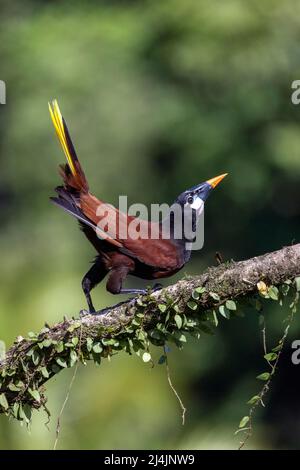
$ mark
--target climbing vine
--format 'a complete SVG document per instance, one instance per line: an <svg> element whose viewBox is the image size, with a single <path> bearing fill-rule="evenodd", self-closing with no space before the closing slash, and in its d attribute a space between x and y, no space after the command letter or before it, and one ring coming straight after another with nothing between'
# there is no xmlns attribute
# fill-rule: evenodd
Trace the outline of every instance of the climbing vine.
<svg viewBox="0 0 300 470"><path fill-rule="evenodd" d="M264 358L269 369L259 374L256 378L264 383L257 394L251 397L246 404L250 405L248 414L241 419L239 426L235 434L242 432L244 435L239 445L239 450L243 448L248 440L251 436L253 431L253 420L255 412L259 406L265 407L264 399L270 389L270 386L276 372L281 354L287 338L289 330L296 312L300 294L300 277L296 277L294 283L295 290L291 280L286 281L278 288L274 286L268 287L262 280L257 284L258 290L262 298L278 301L281 306L283 305L283 299L287 296L291 289L294 295L289 305L289 313L284 322L285 325L283 333L276 345L268 352L267 348L265 319L263 315L260 315L260 323L262 327L262 335ZM262 304L258 301L256 304L259 313L262 309Z"/></svg>

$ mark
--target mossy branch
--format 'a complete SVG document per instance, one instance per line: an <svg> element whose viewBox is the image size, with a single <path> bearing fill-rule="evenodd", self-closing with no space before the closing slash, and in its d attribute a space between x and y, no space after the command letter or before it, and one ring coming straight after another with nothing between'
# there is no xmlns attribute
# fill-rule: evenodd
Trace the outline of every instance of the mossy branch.
<svg viewBox="0 0 300 470"><path fill-rule="evenodd" d="M217 325L217 313L228 317L237 310L237 302L258 300L262 297L278 300L281 295L286 295L289 286L297 278L296 290L299 288L300 262L300 243L280 250L244 261L225 263L217 267L211 268L201 275L181 280L175 284L156 292L113 306L100 315L86 315L76 319L67 319L50 327L45 327L38 333L30 333L28 338L19 337L0 362L0 412L26 422L30 422L32 409L38 409L45 406L44 384L64 368L71 367L79 361L83 363L90 358L99 364L102 358L106 358L124 349L129 354L136 353L142 356L144 361L151 360L149 345L163 346L168 342L173 342L180 348L186 340L185 332L199 337L201 332L210 332L213 327ZM275 287L284 285L284 291ZM264 288L258 289L259 281Z"/></svg>

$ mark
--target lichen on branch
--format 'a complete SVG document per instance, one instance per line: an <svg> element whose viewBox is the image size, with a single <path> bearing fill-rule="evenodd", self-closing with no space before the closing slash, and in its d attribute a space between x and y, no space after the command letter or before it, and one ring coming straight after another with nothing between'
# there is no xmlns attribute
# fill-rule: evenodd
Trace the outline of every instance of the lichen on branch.
<svg viewBox="0 0 300 470"><path fill-rule="evenodd" d="M290 289L294 289L299 298L300 252L300 243L280 250L244 261L225 263L217 267L210 268L201 275L180 280L175 284L163 289L108 308L102 315L87 315L74 319L65 319L51 327L47 325L38 333L29 333L27 339L19 336L0 362L0 412L27 423L31 420L32 409L46 408L45 383L63 369L74 366L79 360L84 365L88 359L100 364L101 360L121 351L131 354L137 354L146 362L151 360L150 345L164 346L168 343L175 343L180 349L186 341L186 333L198 337L203 333L212 333L218 322L218 315L228 318L239 313L239 306L243 303L247 303L258 309L264 299L282 302ZM159 361L164 363L164 355Z"/></svg>

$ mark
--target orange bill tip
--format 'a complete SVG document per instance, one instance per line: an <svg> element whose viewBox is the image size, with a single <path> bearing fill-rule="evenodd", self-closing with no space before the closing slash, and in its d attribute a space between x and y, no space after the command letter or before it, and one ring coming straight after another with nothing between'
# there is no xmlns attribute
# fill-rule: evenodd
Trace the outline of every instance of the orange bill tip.
<svg viewBox="0 0 300 470"><path fill-rule="evenodd" d="M214 188L224 179L222 178L224 178L229 174L227 173L220 175L210 179L206 182L211 185L213 189Z"/></svg>

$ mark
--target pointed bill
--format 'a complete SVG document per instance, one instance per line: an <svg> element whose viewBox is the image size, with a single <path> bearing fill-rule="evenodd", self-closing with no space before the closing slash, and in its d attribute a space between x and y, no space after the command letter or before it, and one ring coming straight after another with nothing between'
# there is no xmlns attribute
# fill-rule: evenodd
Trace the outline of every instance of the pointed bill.
<svg viewBox="0 0 300 470"><path fill-rule="evenodd" d="M224 178L229 174L227 173L220 175L216 177L212 178L206 182L213 188L215 188L223 179Z"/></svg>

